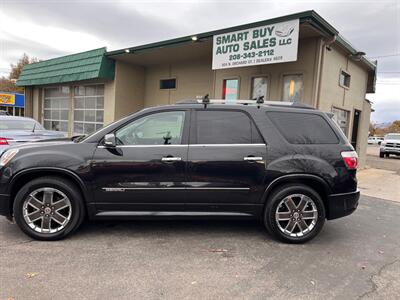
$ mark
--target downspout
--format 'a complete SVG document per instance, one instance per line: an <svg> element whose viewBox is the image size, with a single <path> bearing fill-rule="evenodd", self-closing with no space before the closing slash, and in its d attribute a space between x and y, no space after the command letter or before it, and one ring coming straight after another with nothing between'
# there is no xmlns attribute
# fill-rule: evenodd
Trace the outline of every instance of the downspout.
<svg viewBox="0 0 400 300"><path fill-rule="evenodd" d="M325 52L326 50L331 51L330 45L331 46L336 41L337 37L337 35L333 35L329 40L322 42L321 52L320 56L320 60L319 64L320 64L319 70L318 83L318 90L316 100L316 104L315 106L318 110L320 107L321 86L321 85L323 77L323 69L325 61L324 62L325 56Z"/></svg>

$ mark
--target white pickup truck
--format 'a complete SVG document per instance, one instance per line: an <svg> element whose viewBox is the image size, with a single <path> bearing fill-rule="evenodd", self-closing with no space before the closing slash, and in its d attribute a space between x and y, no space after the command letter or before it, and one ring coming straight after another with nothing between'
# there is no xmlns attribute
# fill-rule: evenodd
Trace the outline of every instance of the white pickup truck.
<svg viewBox="0 0 400 300"><path fill-rule="evenodd" d="M400 155L400 133L390 133L386 135L380 146L380 156L381 158L386 157L384 156L389 157L390 154L394 154L398 156Z"/></svg>
<svg viewBox="0 0 400 300"><path fill-rule="evenodd" d="M368 138L368 144L374 144L376 145L377 143L379 146L384 139L384 137L381 137L371 136L369 137Z"/></svg>

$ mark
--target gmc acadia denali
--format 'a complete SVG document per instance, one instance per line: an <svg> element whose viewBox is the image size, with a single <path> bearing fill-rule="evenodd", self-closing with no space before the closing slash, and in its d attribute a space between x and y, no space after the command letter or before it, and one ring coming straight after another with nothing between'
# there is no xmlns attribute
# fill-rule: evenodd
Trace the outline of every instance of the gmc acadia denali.
<svg viewBox="0 0 400 300"><path fill-rule="evenodd" d="M351 214L358 205L359 193L356 180L357 154L339 128L329 115L299 103L251 101L238 101L234 104L220 100L211 101L206 97L201 101L183 101L174 105L148 108L117 121L86 137L26 144L10 148L0 156L0 214L14 219L23 232L38 240L54 240L62 238L76 230L84 219L113 219L201 217L243 217L260 218L269 233L283 242L302 243L311 240L320 232L326 219L330 220Z"/></svg>

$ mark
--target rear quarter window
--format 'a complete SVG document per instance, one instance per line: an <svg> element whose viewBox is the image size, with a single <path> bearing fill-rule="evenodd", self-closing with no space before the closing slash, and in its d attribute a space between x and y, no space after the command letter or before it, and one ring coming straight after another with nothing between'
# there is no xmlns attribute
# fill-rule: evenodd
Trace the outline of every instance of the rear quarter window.
<svg viewBox="0 0 400 300"><path fill-rule="evenodd" d="M267 112L268 117L269 117L278 130L287 141L292 144L335 144L339 143L339 139L332 128L322 116L316 114L304 113L280 112Z"/></svg>

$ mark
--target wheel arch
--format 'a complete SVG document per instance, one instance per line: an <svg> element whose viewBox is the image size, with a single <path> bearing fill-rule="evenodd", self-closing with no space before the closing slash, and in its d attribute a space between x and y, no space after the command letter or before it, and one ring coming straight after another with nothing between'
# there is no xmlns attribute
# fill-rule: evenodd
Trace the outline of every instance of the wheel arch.
<svg viewBox="0 0 400 300"><path fill-rule="evenodd" d="M294 184L296 183L305 185L313 189L320 195L325 207L325 210L328 214L327 196L332 193L332 191L328 183L324 179L317 175L309 174L289 174L277 178L270 183L267 187L263 195L263 201L264 207L269 197L273 192L277 188L287 184Z"/></svg>
<svg viewBox="0 0 400 300"><path fill-rule="evenodd" d="M88 190L80 177L75 173L69 170L63 169L61 168L50 167L46 168L32 168L24 170L16 174L12 179L8 188L8 192L10 196L10 214L12 214L12 210L15 197L18 192L25 184L34 179L42 177L47 177L51 176L66 179L70 181L76 185L80 192L83 198L84 202L87 202L90 196Z"/></svg>

